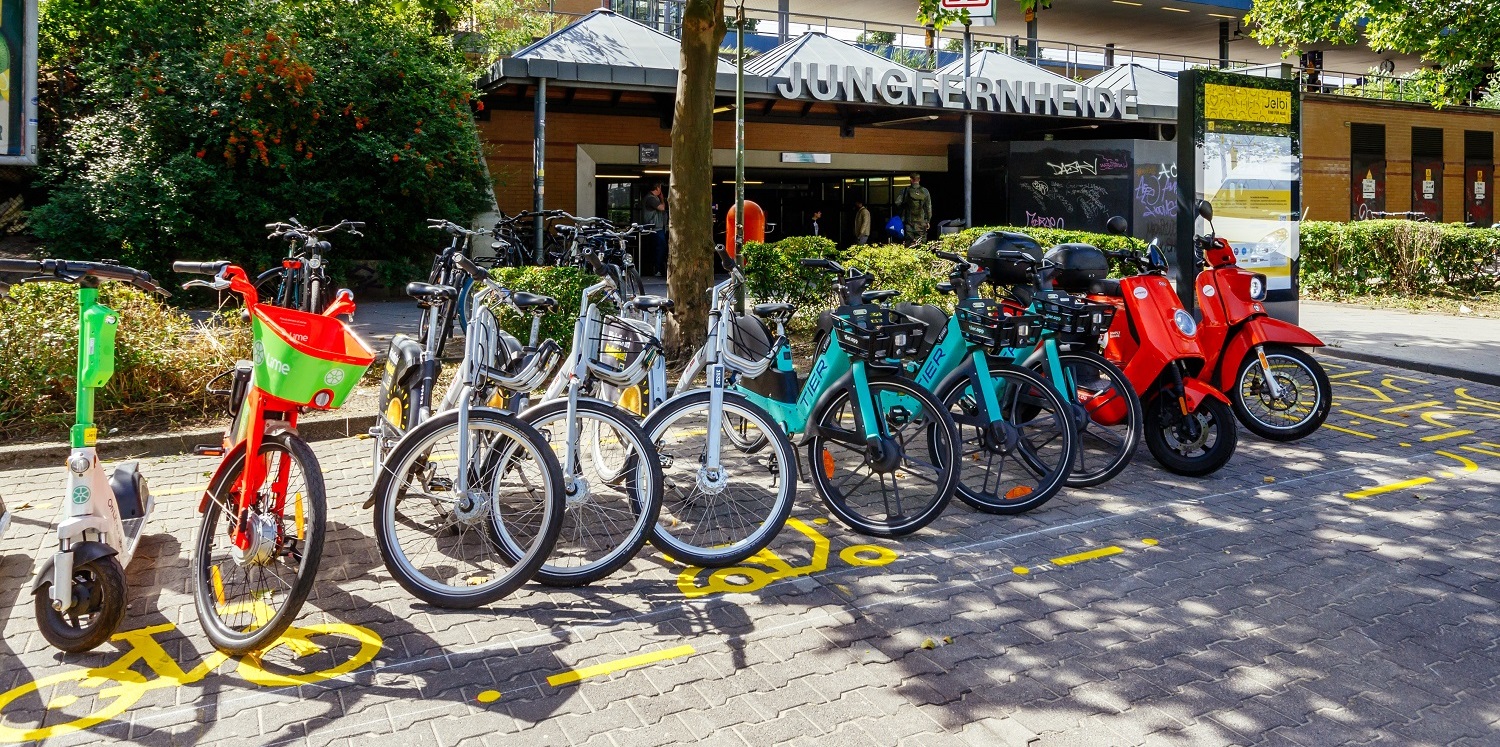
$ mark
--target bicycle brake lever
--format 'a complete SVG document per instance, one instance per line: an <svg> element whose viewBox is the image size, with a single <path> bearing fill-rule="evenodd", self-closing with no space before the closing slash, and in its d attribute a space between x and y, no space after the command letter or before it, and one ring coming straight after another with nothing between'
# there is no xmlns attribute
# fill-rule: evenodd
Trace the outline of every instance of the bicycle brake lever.
<svg viewBox="0 0 1500 747"><path fill-rule="evenodd" d="M221 280L216 278L213 281L197 279L186 282L181 286L184 290L196 287L203 287L213 289L219 291L228 290L232 284L227 280Z"/></svg>

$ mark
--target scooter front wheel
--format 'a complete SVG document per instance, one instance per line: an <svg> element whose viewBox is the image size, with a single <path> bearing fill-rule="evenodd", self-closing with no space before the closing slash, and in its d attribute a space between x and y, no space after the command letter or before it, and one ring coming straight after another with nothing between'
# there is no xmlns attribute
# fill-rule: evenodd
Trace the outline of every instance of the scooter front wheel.
<svg viewBox="0 0 1500 747"><path fill-rule="evenodd" d="M93 649L106 641L117 629L125 615L127 588L125 572L115 556L109 555L77 565L73 570L73 607L63 612L52 608L51 583L45 583L34 592L34 604L40 633L49 644L67 653L82 653Z"/></svg>
<svg viewBox="0 0 1500 747"><path fill-rule="evenodd" d="M1237 444L1237 425L1230 407L1216 398L1205 397L1194 412L1182 415L1177 399L1162 396L1158 391L1145 405L1145 439L1150 452L1164 468L1176 474L1195 477L1208 475L1223 467L1234 454Z"/></svg>
<svg viewBox="0 0 1500 747"><path fill-rule="evenodd" d="M1328 416L1332 400L1331 384L1321 365L1305 351L1290 346L1266 345L1264 351L1277 387L1273 395L1258 356L1248 354L1239 367L1230 396L1236 417L1250 431L1266 439L1287 442L1304 438L1320 428Z"/></svg>

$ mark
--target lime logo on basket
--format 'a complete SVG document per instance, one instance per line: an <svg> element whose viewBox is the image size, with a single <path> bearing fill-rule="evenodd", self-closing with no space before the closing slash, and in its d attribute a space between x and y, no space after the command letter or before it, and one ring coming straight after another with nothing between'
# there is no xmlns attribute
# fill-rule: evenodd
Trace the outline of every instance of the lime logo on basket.
<svg viewBox="0 0 1500 747"><path fill-rule="evenodd" d="M329 386L336 386L344 380L345 376L345 370L336 368L330 370L325 374L324 379L325 384Z"/></svg>
<svg viewBox="0 0 1500 747"><path fill-rule="evenodd" d="M264 347L262 342L257 340L252 344L252 360L254 364L259 365L261 364L265 357Z"/></svg>
<svg viewBox="0 0 1500 747"><path fill-rule="evenodd" d="M90 488L85 485L77 485L72 491L72 499L75 504L85 504L90 500L91 494Z"/></svg>

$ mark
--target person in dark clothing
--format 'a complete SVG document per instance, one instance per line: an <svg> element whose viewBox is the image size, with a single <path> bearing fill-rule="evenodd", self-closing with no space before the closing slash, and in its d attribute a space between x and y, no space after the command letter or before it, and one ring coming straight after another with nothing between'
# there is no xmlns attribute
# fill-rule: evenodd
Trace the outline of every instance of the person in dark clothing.
<svg viewBox="0 0 1500 747"><path fill-rule="evenodd" d="M652 255L643 258L641 271L643 275L665 276L667 272L668 252L668 232L669 218L667 210L667 203L662 183L654 183L643 201L646 223L651 225L656 229L652 237L654 241Z"/></svg>
<svg viewBox="0 0 1500 747"><path fill-rule="evenodd" d="M822 210L814 210L811 219L809 226L809 235L814 236L822 236L822 231L821 222L822 214Z"/></svg>

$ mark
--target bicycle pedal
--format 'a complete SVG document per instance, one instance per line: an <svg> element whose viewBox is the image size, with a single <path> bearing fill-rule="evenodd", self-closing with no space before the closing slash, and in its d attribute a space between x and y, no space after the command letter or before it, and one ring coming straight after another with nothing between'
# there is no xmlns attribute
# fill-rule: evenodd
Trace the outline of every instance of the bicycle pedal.
<svg viewBox="0 0 1500 747"><path fill-rule="evenodd" d="M194 455L205 456L211 456L220 457L224 455L224 449L218 445L206 445L200 444L193 447L192 452Z"/></svg>

